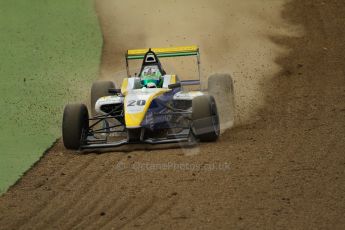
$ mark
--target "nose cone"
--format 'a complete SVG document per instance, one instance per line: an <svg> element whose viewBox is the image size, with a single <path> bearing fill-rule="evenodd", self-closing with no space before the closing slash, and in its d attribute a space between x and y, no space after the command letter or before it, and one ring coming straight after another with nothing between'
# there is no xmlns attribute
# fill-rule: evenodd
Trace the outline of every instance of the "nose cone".
<svg viewBox="0 0 345 230"><path fill-rule="evenodd" d="M168 91L167 89L157 88L151 88L153 89L148 88L135 90L129 92L126 97L124 103L125 119L126 127L129 128L136 128L140 127L142 122L145 117L147 111L153 99Z"/></svg>

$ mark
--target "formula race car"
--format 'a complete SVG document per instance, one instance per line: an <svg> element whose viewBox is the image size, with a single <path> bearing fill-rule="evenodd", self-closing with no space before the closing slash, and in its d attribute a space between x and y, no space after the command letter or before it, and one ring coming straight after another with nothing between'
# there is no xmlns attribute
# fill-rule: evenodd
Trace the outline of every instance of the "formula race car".
<svg viewBox="0 0 345 230"><path fill-rule="evenodd" d="M199 89L195 91L189 91L183 90L191 85L200 85L200 63L199 59L200 55L198 47L194 46L187 47L161 48L128 50L126 54L126 65L128 76L123 80L121 88L116 88L113 81L98 81L93 84L91 91L91 118L85 104L69 104L65 106L62 125L63 144L68 149L86 149L111 148L127 144L143 143L152 144L178 143L182 142L193 143L200 141L216 141L220 134L220 125L216 102L213 96ZM195 80L179 80L178 76L166 73L159 59L167 57L178 57L181 56L196 56L199 79ZM143 60L140 73L131 76L129 72L129 60Z"/></svg>

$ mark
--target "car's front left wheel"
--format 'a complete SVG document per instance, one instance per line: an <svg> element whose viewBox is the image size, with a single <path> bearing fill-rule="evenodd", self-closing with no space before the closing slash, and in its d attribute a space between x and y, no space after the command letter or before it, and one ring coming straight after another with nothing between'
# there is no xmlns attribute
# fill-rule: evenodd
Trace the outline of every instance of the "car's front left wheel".
<svg viewBox="0 0 345 230"><path fill-rule="evenodd" d="M220 130L219 117L215 100L213 96L207 95L202 95L204 96L199 96L193 99L192 104L192 130L195 137L201 141L211 142L217 140L220 134Z"/></svg>

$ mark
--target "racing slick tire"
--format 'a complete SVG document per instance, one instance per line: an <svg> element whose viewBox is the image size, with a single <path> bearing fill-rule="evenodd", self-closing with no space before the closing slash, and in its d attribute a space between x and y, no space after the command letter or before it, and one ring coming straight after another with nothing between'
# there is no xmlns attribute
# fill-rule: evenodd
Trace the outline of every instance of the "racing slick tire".
<svg viewBox="0 0 345 230"><path fill-rule="evenodd" d="M82 142L83 135L88 131L89 127L89 118L88 111L87 107L83 104L67 104L64 109L62 127L62 134L64 146L68 149L75 150L79 150Z"/></svg>
<svg viewBox="0 0 345 230"><path fill-rule="evenodd" d="M98 99L104 96L108 96L113 95L107 91L111 88L116 88L115 85L115 83L111 81L97 81L95 82L94 82L91 88L91 112L93 116L96 114L95 107L95 105Z"/></svg>
<svg viewBox="0 0 345 230"><path fill-rule="evenodd" d="M234 125L235 115L235 104L234 91L233 80L230 74L212 74L208 79L208 93L214 97L218 106L219 117L220 121L221 131L222 132L230 128Z"/></svg>
<svg viewBox="0 0 345 230"><path fill-rule="evenodd" d="M220 134L219 118L216 103L214 97L209 95L199 96L194 98L192 102L192 131L195 137L201 141L209 142L217 140Z"/></svg>

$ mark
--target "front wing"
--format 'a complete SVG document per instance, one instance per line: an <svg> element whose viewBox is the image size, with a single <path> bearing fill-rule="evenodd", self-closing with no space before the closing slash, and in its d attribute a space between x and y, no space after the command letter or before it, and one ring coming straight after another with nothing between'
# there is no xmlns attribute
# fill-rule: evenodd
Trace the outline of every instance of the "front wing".
<svg viewBox="0 0 345 230"><path fill-rule="evenodd" d="M143 140L137 141L129 141L128 139L124 139L116 141L110 142L106 139L90 139L86 140L85 144L81 146L81 149L89 149L108 148L112 148L130 144L149 144L153 145L162 144L167 144L182 143L184 142L190 144L194 144L195 140L191 137L190 132L192 131L185 129L187 130L184 130L180 133L176 134L173 136L168 136L165 138L148 138Z"/></svg>
<svg viewBox="0 0 345 230"><path fill-rule="evenodd" d="M109 119L123 120L123 114L113 115L107 115L95 116L89 120L94 122L83 136L81 142L81 149L88 149L111 148L118 147L123 145L134 144L150 144L152 145L165 144L184 143L193 144L196 142L192 133L191 128L191 122L181 125L181 122L170 123L160 124L161 129L178 129L178 132L169 133L163 137L152 137L144 138L145 131L150 129L147 127L141 127L141 134L139 139L135 141L131 140L127 137L121 139L121 133L125 135L127 131L123 124L110 125L106 122ZM160 113L154 114L155 117L170 116L178 116L188 120L186 117L192 113L189 110L184 112L176 112ZM103 123L107 123L108 124L100 128L95 128L97 124ZM111 136L115 133L120 133L115 140ZM160 129L156 127L154 131L158 131Z"/></svg>

